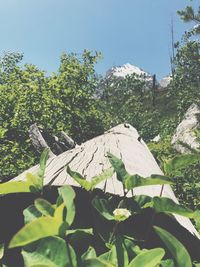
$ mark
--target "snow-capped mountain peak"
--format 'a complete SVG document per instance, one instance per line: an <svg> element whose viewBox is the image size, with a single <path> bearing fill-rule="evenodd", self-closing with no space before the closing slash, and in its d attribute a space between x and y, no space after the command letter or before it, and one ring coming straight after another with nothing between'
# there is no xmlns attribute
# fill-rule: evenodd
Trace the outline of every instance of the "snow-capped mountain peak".
<svg viewBox="0 0 200 267"><path fill-rule="evenodd" d="M144 71L140 68L129 63L125 63L127 64L121 65L123 66L113 67L109 70L107 72L106 76L108 76L112 75L118 77L124 78L128 75L130 75L134 73L138 75L147 75L149 76L150 74Z"/></svg>

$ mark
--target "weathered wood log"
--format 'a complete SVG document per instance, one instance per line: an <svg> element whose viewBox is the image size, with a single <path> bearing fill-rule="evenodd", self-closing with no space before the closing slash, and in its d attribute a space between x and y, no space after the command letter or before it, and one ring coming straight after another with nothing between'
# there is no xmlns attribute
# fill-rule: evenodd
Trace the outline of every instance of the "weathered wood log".
<svg viewBox="0 0 200 267"><path fill-rule="evenodd" d="M63 131L61 131L61 134L65 141L65 143L69 148L70 149L75 148L76 144L74 140L70 137Z"/></svg>
<svg viewBox="0 0 200 267"><path fill-rule="evenodd" d="M121 124L104 133L104 134L86 142L80 146L76 146L75 148L65 152L54 158L49 160L46 169L44 183L46 185L52 185L61 186L67 184L74 186L80 186L66 173L66 165L69 165L71 169L80 173L89 181L92 177L98 175L111 166L107 157L107 152L110 152L118 157L122 159L128 172L132 174L138 174L143 177L148 177L153 174L163 175L163 174L156 161L144 142L139 136L137 130L130 125L125 124ZM153 186L145 186L134 188L126 197L130 197L133 195L147 195L151 197L160 196L162 190L162 196L170 198L178 204L178 201L174 194L170 185L155 185ZM116 179L116 173L112 177L105 182L100 183L97 187L106 192L123 196L124 192L122 184ZM198 233L189 219L179 215L174 215L177 221L191 233L199 237ZM16 178L14 180L21 180L25 179L27 170ZM38 170L38 166L34 166L27 171L35 174Z"/></svg>
<svg viewBox="0 0 200 267"><path fill-rule="evenodd" d="M33 145L37 152L41 153L45 148L49 148L50 150L49 157L55 156L55 155L51 150L47 143L43 137L36 123L34 123L34 124L30 126L29 132L29 136L31 140Z"/></svg>

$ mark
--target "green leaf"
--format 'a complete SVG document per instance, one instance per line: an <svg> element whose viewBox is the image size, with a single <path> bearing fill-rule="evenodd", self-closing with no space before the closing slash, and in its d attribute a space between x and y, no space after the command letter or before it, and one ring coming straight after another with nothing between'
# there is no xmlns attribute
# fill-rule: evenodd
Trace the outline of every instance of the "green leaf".
<svg viewBox="0 0 200 267"><path fill-rule="evenodd" d="M93 258L95 259L89 259L85 260L83 266L86 267L117 267L117 266L112 264L108 262L106 262L97 258Z"/></svg>
<svg viewBox="0 0 200 267"><path fill-rule="evenodd" d="M156 267L161 261L165 254L165 253L164 249L160 248L154 248L156 249L147 250L143 251L139 254L132 260L128 266L129 267Z"/></svg>
<svg viewBox="0 0 200 267"><path fill-rule="evenodd" d="M144 178L140 176L137 174L133 175L127 175L125 181L125 186L128 190L132 189L136 187L152 185L158 185L169 184L173 184L172 180L170 178L163 176L159 175L155 175L151 177Z"/></svg>
<svg viewBox="0 0 200 267"><path fill-rule="evenodd" d="M67 255L67 248L64 240L58 237L49 237L42 239L37 245L36 250L30 251L22 250L22 254L24 261L25 267L39 266L56 267L63 267L70 266L69 261Z"/></svg>
<svg viewBox="0 0 200 267"><path fill-rule="evenodd" d="M125 240L124 238L124 245L128 253L129 258L131 259L133 258L140 253L141 253L142 250L141 250L139 246L134 244L134 242L126 238Z"/></svg>
<svg viewBox="0 0 200 267"><path fill-rule="evenodd" d="M98 176L94 176L91 180L91 190L93 190L94 189L96 185L105 180L107 180L107 179L112 177L114 172L113 168L110 168L106 170L99 175Z"/></svg>
<svg viewBox="0 0 200 267"><path fill-rule="evenodd" d="M161 239L165 244L168 249L172 255L176 262L176 266L179 267L183 267L187 266L188 267L192 267L192 264L191 259L189 254L185 248L181 243L181 242L176 239L172 234L165 230L159 227L155 226L154 225L154 229Z"/></svg>
<svg viewBox="0 0 200 267"><path fill-rule="evenodd" d="M55 209L54 208L47 200L41 199L36 199L34 203L36 208L45 216L53 216L54 214Z"/></svg>
<svg viewBox="0 0 200 267"><path fill-rule="evenodd" d="M142 208L153 200L152 199L150 196L144 195L136 195L134 198L134 199L138 204L140 208Z"/></svg>
<svg viewBox="0 0 200 267"><path fill-rule="evenodd" d="M40 158L40 167L38 173L37 172L38 178L38 182L37 180L39 188L42 189L43 187L44 176L46 167L46 165L49 155L50 150L49 148L45 148Z"/></svg>
<svg viewBox="0 0 200 267"><path fill-rule="evenodd" d="M75 252L71 245L67 244L66 243L67 249L67 255L68 261L66 267L77 267L77 260Z"/></svg>
<svg viewBox="0 0 200 267"><path fill-rule="evenodd" d="M60 221L54 218L50 217L41 217L27 224L15 234L10 243L9 246L11 248L22 246L26 245L34 241L36 241L42 238L50 236L59 235L60 231L61 223Z"/></svg>
<svg viewBox="0 0 200 267"><path fill-rule="evenodd" d="M174 213L177 214L191 218L193 217L193 213L194 213L191 209L187 208L184 207L176 203L171 199L164 197L154 197L153 200L153 206L156 212Z"/></svg>
<svg viewBox="0 0 200 267"><path fill-rule="evenodd" d="M128 253L125 246L124 245L120 236L117 236L115 241L113 245L112 245L110 250L106 253L105 253L100 256L99 255L99 259L103 260L119 267L125 267L127 266L129 262Z"/></svg>
<svg viewBox="0 0 200 267"><path fill-rule="evenodd" d="M187 154L175 156L175 157L169 160L164 163L164 170L167 175L175 176L179 176L183 173L180 171L186 167L184 166L187 166L191 164L195 164L200 163L200 154L194 153L196 154Z"/></svg>
<svg viewBox="0 0 200 267"><path fill-rule="evenodd" d="M33 184L28 181L8 181L10 182L1 183L0 186L0 194L6 194L15 193L32 192L36 191L36 189Z"/></svg>
<svg viewBox="0 0 200 267"><path fill-rule="evenodd" d="M0 243L0 259L2 259L4 255L4 244L2 243Z"/></svg>
<svg viewBox="0 0 200 267"><path fill-rule="evenodd" d="M69 166L67 166L67 173L79 184L86 190L89 191L91 188L91 183L88 181L79 173L71 170Z"/></svg>
<svg viewBox="0 0 200 267"><path fill-rule="evenodd" d="M127 173L126 168L125 170L125 166L121 159L118 158L112 154L108 152L108 155L107 153L110 162L112 166L117 174L117 179L122 182L123 182L126 177Z"/></svg>
<svg viewBox="0 0 200 267"><path fill-rule="evenodd" d="M36 209L35 205L32 205L30 206L23 211L24 218L25 224L26 224L42 216L42 213L37 209Z"/></svg>
<svg viewBox="0 0 200 267"><path fill-rule="evenodd" d="M174 261L172 259L168 259L166 260L162 260L160 264L160 267L175 267Z"/></svg>
<svg viewBox="0 0 200 267"><path fill-rule="evenodd" d="M114 214L113 216L110 210L109 203L109 201L105 199L101 199L97 196L92 200L92 204L95 209L105 218L108 220L115 220Z"/></svg>
<svg viewBox="0 0 200 267"><path fill-rule="evenodd" d="M104 171L104 172L97 176L95 176L90 180L92 181L88 181L79 173L71 170L69 166L67 166L67 173L79 184L86 190L89 191L94 189L96 185L105 180L111 177L112 177L113 173L113 168L110 168Z"/></svg>
<svg viewBox="0 0 200 267"><path fill-rule="evenodd" d="M87 251L81 256L81 260L84 261L88 259L95 258L96 258L96 253L93 247L89 247Z"/></svg>
<svg viewBox="0 0 200 267"><path fill-rule="evenodd" d="M64 217L66 217L64 213L64 209L66 209L65 204L63 203L55 209L54 214L54 218L60 222L61 224L64 220L65 221L66 218Z"/></svg>
<svg viewBox="0 0 200 267"><path fill-rule="evenodd" d="M87 229L79 229L71 230L67 230L67 235L75 234L79 233L83 233L91 235L93 235L93 228L89 228Z"/></svg>
<svg viewBox="0 0 200 267"><path fill-rule="evenodd" d="M65 185L67 186L62 186L62 187L58 189L59 194L62 198L64 203L67 210L66 219L67 224L70 226L73 222L75 215L75 205L74 203L75 193L71 186Z"/></svg>

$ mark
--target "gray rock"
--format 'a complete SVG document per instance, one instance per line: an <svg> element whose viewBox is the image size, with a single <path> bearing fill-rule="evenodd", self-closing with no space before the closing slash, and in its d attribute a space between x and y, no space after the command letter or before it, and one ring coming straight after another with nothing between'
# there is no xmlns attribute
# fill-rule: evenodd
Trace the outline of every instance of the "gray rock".
<svg viewBox="0 0 200 267"><path fill-rule="evenodd" d="M195 133L194 130L198 128L199 127L199 123L196 114L200 114L200 110L196 104L192 104L187 111L182 121L178 126L172 139L172 144L175 150L181 153L189 153L192 151L188 148L190 148L193 150L198 150L200 147L200 143L199 143Z"/></svg>

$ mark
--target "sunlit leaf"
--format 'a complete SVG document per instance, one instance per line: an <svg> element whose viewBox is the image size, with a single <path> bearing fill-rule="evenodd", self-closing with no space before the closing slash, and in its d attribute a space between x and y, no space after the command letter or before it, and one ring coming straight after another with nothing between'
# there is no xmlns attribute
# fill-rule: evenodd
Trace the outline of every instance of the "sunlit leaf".
<svg viewBox="0 0 200 267"><path fill-rule="evenodd" d="M22 254L24 261L25 267L39 266L56 267L63 267L70 266L69 264L69 260L67 256L67 249L66 244L64 240L58 237L47 237L38 242L36 249L32 251L28 251L24 250L23 249Z"/></svg>
<svg viewBox="0 0 200 267"><path fill-rule="evenodd" d="M41 217L27 224L15 234L10 243L9 246L11 248L22 246L26 245L34 241L36 241L42 238L50 236L59 235L60 232L59 232L61 225L60 221L54 218L50 217Z"/></svg>
<svg viewBox="0 0 200 267"><path fill-rule="evenodd" d="M193 213L194 213L191 209L187 208L186 208L174 202L172 199L164 197L154 197L153 200L153 206L157 213L158 212L173 213L177 214L191 218L193 217Z"/></svg>
<svg viewBox="0 0 200 267"><path fill-rule="evenodd" d="M165 254L165 253L164 249L160 248L156 248L154 249L143 251L140 253L129 263L128 267L156 267L161 261Z"/></svg>
<svg viewBox="0 0 200 267"><path fill-rule="evenodd" d="M183 267L187 266L188 267L192 267L192 264L191 259L189 254L185 248L181 243L181 242L176 239L172 234L165 230L159 227L155 226L154 227L154 228L156 232L164 243L170 252L176 262L176 266L179 267Z"/></svg>
<svg viewBox="0 0 200 267"><path fill-rule="evenodd" d="M86 190L89 191L91 188L91 183L88 181L79 173L71 170L69 166L67 166L67 173L82 187Z"/></svg>
<svg viewBox="0 0 200 267"><path fill-rule="evenodd" d="M73 222L75 215L75 205L74 203L75 193L71 186L65 185L58 189L59 194L62 198L65 206L67 210L66 217L66 219L65 219L68 225L71 225Z"/></svg>
<svg viewBox="0 0 200 267"><path fill-rule="evenodd" d="M152 185L160 185L169 184L173 184L172 180L170 178L163 176L157 176L144 178L140 176L137 174L133 175L127 175L125 181L125 186L128 190L132 189L136 187Z"/></svg>

